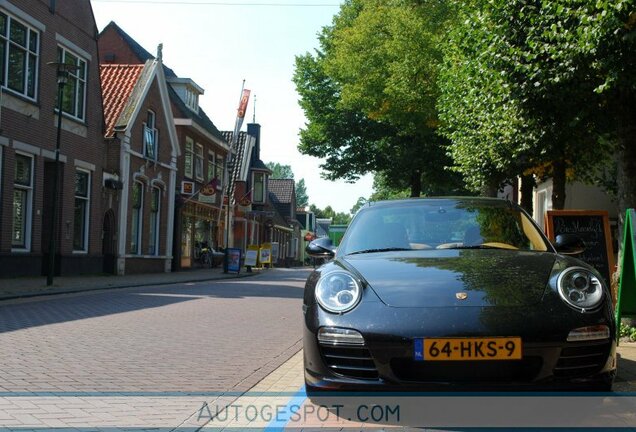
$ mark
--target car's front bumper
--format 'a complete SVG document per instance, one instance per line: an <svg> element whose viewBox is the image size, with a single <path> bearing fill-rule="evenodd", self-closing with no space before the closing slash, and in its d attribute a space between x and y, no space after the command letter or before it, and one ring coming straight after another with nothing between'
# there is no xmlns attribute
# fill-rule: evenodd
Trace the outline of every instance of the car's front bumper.
<svg viewBox="0 0 636 432"><path fill-rule="evenodd" d="M466 389L495 390L500 389L520 391L540 389L603 389L610 386L616 372L615 326L607 311L584 315L575 312L558 315L558 320L545 311L545 305L534 310L510 308L388 308L380 302L370 302L358 310L342 315L329 314L316 305L306 307L304 337L305 381L309 388L341 391L412 390L461 390ZM438 361L415 361L413 340L417 337L457 337L520 336L523 342L522 360ZM317 338L317 330L324 325L358 330L364 338L364 347L320 345ZM567 333L576 327L606 323L611 330L610 339L566 343ZM546 317L538 321L531 318L541 311ZM520 313L523 319L512 319Z"/></svg>

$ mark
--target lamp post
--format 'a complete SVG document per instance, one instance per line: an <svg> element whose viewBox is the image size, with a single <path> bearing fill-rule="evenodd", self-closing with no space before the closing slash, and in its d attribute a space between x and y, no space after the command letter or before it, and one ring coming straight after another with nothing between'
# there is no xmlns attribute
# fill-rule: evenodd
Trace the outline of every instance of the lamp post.
<svg viewBox="0 0 636 432"><path fill-rule="evenodd" d="M232 179L232 174L234 165L231 157L231 153L228 153L227 164L228 175L227 194L226 218L225 231L225 245L224 254L223 273L226 274L229 272L229 250L228 252L229 244L230 222L230 218Z"/></svg>
<svg viewBox="0 0 636 432"><path fill-rule="evenodd" d="M56 68L58 89L57 108L57 113L58 117L56 143L54 170L54 178L52 198L52 209L53 215L51 225L49 240L49 250L47 276L47 286L52 285L55 266L55 257L57 233L59 206L58 194L59 186L59 160L62 120L63 98L63 89L68 80L68 76L69 72L77 70L77 66L65 63L51 62L48 65Z"/></svg>

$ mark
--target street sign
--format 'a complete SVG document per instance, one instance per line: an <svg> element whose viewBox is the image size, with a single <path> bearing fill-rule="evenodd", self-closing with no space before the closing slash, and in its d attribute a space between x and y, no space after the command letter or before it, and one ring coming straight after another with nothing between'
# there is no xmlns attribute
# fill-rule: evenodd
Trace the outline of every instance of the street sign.
<svg viewBox="0 0 636 432"><path fill-rule="evenodd" d="M621 257L621 270L616 309L616 313L617 323L620 323L621 316L636 316L636 210L632 209L628 209L626 213L625 223L623 228L624 232Z"/></svg>

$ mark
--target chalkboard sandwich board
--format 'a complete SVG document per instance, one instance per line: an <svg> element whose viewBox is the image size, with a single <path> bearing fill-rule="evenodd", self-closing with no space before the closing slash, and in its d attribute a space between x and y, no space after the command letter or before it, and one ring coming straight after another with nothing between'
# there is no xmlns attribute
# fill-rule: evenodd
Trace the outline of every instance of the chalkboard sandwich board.
<svg viewBox="0 0 636 432"><path fill-rule="evenodd" d="M607 211L593 210L551 210L546 213L545 223L546 227L546 232L550 240L554 241L558 234L576 234L584 241L586 248L584 252L574 256L594 267L604 278L609 286L611 282L611 276L614 265L614 260L609 223L609 216Z"/></svg>

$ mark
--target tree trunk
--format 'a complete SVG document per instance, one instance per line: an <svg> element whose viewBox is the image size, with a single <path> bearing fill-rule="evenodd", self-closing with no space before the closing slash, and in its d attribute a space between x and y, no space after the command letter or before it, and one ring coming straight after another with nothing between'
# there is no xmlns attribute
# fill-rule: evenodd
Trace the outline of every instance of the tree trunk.
<svg viewBox="0 0 636 432"><path fill-rule="evenodd" d="M422 184L421 173L419 170L414 170L411 174L410 184L411 188L410 196L413 197L420 197L422 188Z"/></svg>
<svg viewBox="0 0 636 432"><path fill-rule="evenodd" d="M531 216L533 213L533 202L534 188L536 185L533 175L522 175L521 178L521 193L520 204Z"/></svg>
<svg viewBox="0 0 636 432"><path fill-rule="evenodd" d="M490 179L483 183L480 189L480 196L487 197L497 197L497 195L499 187L499 181L494 179Z"/></svg>
<svg viewBox="0 0 636 432"><path fill-rule="evenodd" d="M553 163L553 174L552 178L553 182L552 201L552 208L556 210L560 210L564 209L566 195L565 191L566 183L566 165L564 161L557 161Z"/></svg>

